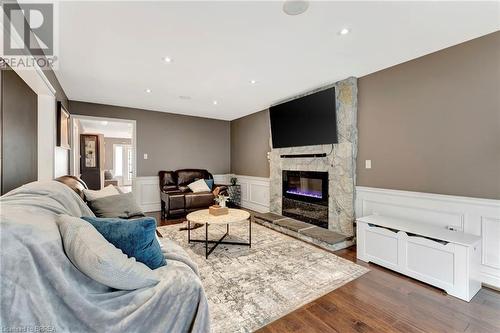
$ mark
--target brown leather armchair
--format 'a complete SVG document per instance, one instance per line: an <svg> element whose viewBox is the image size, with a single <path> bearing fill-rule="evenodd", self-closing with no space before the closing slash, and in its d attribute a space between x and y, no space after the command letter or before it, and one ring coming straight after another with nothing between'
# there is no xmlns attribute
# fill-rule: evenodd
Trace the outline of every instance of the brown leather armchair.
<svg viewBox="0 0 500 333"><path fill-rule="evenodd" d="M187 185L199 179L213 179L213 175L206 170L200 169L182 169L174 171L159 171L159 179L161 203L161 211L162 219L172 215L183 214L197 210L206 208L214 204L215 195L211 192L207 192L193 193Z"/></svg>

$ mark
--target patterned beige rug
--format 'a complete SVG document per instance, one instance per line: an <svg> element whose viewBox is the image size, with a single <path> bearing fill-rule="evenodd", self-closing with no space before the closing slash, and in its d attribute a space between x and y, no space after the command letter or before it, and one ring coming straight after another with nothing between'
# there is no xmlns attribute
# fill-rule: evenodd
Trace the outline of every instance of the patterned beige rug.
<svg viewBox="0 0 500 333"><path fill-rule="evenodd" d="M185 248L193 260L198 264L202 280L208 299L211 315L212 331L216 333L243 332L252 332L360 276L369 270L314 246L254 223L252 227L252 248L236 245L220 245L206 260L204 243L187 243L187 232L178 229L186 224L159 227L158 230L164 237L172 239ZM231 224L230 234L225 240L248 241L248 223L242 224ZM217 239L225 233L225 226L209 226L209 239ZM205 227L191 231L192 239L204 239Z"/></svg>

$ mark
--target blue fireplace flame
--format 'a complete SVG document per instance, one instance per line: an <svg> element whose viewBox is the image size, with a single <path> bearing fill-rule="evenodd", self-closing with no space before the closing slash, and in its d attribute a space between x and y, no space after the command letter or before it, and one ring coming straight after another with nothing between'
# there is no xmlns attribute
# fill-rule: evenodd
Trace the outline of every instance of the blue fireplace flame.
<svg viewBox="0 0 500 333"><path fill-rule="evenodd" d="M296 195L310 197L320 199L322 199L322 193L319 191L307 190L309 191L294 189L290 189L286 190L286 193Z"/></svg>

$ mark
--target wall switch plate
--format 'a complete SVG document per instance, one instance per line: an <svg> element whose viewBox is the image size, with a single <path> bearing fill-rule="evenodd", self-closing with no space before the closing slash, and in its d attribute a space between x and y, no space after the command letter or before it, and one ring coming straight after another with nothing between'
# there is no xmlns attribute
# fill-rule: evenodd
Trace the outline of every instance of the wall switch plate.
<svg viewBox="0 0 500 333"><path fill-rule="evenodd" d="M148 155L146 152L144 155L144 160L147 160L148 159Z"/></svg>
<svg viewBox="0 0 500 333"><path fill-rule="evenodd" d="M371 160L365 160L365 168L367 169L371 169L372 165Z"/></svg>

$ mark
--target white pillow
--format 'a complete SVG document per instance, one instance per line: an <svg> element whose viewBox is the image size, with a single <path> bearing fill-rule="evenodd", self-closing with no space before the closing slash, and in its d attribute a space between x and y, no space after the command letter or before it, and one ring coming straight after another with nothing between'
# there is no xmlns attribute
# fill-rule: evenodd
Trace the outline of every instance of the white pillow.
<svg viewBox="0 0 500 333"><path fill-rule="evenodd" d="M144 264L136 261L133 257L130 258L120 250L110 243L89 223L79 218L66 215L60 215L57 220L57 223L61 234L66 254L73 264L84 274L96 281L112 288L124 290L132 290L140 288L152 286L158 283L159 279L156 273Z"/></svg>
<svg viewBox="0 0 500 333"><path fill-rule="evenodd" d="M87 201L92 201L101 198L109 196L121 194L120 193L113 185L108 185L108 186L100 190L91 190L85 189L84 192Z"/></svg>
<svg viewBox="0 0 500 333"><path fill-rule="evenodd" d="M210 192L210 189L204 180L205 179L201 179L199 180L198 180L189 184L188 185L188 186L193 193L206 192Z"/></svg>

